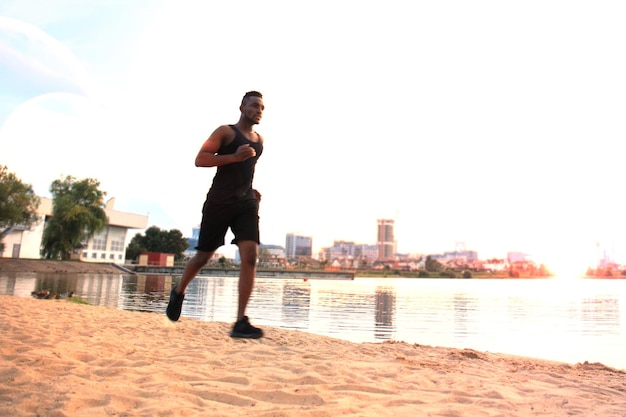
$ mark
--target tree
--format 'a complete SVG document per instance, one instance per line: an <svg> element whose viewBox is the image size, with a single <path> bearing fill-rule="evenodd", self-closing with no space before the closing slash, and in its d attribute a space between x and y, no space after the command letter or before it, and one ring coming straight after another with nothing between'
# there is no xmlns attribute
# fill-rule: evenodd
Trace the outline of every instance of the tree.
<svg viewBox="0 0 626 417"><path fill-rule="evenodd" d="M42 254L47 259L60 259L65 260L70 259L73 252L77 249L82 248L84 243L107 226L108 222L104 208L104 198L107 194L99 189L100 184L97 180L90 178L79 180L71 176L66 176L65 178L56 180L51 184L50 191L53 197L53 213L44 230L42 241Z"/></svg>
<svg viewBox="0 0 626 417"><path fill-rule="evenodd" d="M432 259L431 256L427 256L425 263L425 267L426 271L431 272L438 272L442 270L443 269L443 265L438 261L436 259Z"/></svg>
<svg viewBox="0 0 626 417"><path fill-rule="evenodd" d="M2 238L11 231L15 227L22 226L30 228L38 220L37 209L40 203L40 199L35 194L31 185L25 184L13 173L8 172L7 166L0 166L0 253L3 249Z"/></svg>
<svg viewBox="0 0 626 417"><path fill-rule="evenodd" d="M168 231L162 230L156 226L152 226L145 231L145 235L138 233L133 237L126 250L126 257L129 259L135 259L143 252L173 253L176 261L183 259L183 253L189 246L187 241L183 236L181 231L174 229Z"/></svg>
<svg viewBox="0 0 626 417"><path fill-rule="evenodd" d="M142 252L149 252L142 245L141 239L144 237L140 234L138 232L131 240L128 245L125 252L126 259L136 260Z"/></svg>

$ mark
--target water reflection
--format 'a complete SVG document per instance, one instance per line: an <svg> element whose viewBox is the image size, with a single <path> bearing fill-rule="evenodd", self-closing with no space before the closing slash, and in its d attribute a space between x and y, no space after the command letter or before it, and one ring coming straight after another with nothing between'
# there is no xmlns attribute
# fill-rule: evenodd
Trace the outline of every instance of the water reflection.
<svg viewBox="0 0 626 417"><path fill-rule="evenodd" d="M120 276L121 282L119 298L116 307L121 309L133 311L153 311L157 308L164 306L167 301L165 297L168 294L172 284L172 280L171 276L157 275L126 275Z"/></svg>
<svg viewBox="0 0 626 417"><path fill-rule="evenodd" d="M538 357L575 363L584 361L599 362L622 369L626 369L626 326L622 317L626 301L626 280L449 280L368 278L346 281L263 278L258 280L248 310L256 325L293 329L360 342L366 341L401 340L411 343L465 348ZM32 291L49 290L54 293L74 292L89 303L136 311L164 312L170 289L178 282L169 275L125 275L0 273L0 294L29 297ZM237 296L237 277L197 277L188 288L182 315L200 320L232 322L236 316Z"/></svg>
<svg viewBox="0 0 626 417"><path fill-rule="evenodd" d="M616 297L605 295L600 295L593 298L587 298L582 300L581 307L581 319L583 332L595 334L619 334L620 330L620 306L619 301Z"/></svg>
<svg viewBox="0 0 626 417"><path fill-rule="evenodd" d="M21 296L29 296L34 291L48 290L52 294L65 294L73 292L92 304L117 307L122 293L122 276L103 274L39 273L5 273L0 276L0 288L4 288L0 293Z"/></svg>
<svg viewBox="0 0 626 417"><path fill-rule="evenodd" d="M311 290L310 285L306 284L302 285L297 285L291 282L287 282L283 285L282 292L281 321L287 325L285 327L294 329L305 330L309 328L309 320L311 300Z"/></svg>
<svg viewBox="0 0 626 417"><path fill-rule="evenodd" d="M454 330L455 334L458 339L465 339L472 333L471 326L470 327L472 321L470 316L472 312L476 310L476 300L464 293L454 294L453 300L454 312Z"/></svg>
<svg viewBox="0 0 626 417"><path fill-rule="evenodd" d="M377 286L375 292L375 313L374 336L375 340L387 340L391 339L392 335L395 331L394 320L396 296L395 288L387 286Z"/></svg>

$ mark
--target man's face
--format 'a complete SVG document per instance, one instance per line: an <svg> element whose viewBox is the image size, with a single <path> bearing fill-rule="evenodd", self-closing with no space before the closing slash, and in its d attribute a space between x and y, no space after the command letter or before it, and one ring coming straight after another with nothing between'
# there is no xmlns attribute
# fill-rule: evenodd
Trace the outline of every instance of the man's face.
<svg viewBox="0 0 626 417"><path fill-rule="evenodd" d="M245 117L253 124L258 124L261 120L264 109L263 99L259 97L251 96L246 99L242 106L241 110Z"/></svg>

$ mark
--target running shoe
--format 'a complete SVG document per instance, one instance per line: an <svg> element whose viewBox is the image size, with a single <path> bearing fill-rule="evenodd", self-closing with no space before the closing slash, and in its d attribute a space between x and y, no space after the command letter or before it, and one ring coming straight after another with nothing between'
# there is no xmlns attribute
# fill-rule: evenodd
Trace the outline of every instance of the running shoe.
<svg viewBox="0 0 626 417"><path fill-rule="evenodd" d="M247 316L245 316L236 322L233 327L230 337L236 338L240 338L257 339L263 337L264 334L262 329L255 327L251 325Z"/></svg>
<svg viewBox="0 0 626 417"><path fill-rule="evenodd" d="M171 289L169 302L166 311L167 316L170 320L174 321L178 321L181 314L183 301L184 299L184 294L180 294L175 291L176 287Z"/></svg>

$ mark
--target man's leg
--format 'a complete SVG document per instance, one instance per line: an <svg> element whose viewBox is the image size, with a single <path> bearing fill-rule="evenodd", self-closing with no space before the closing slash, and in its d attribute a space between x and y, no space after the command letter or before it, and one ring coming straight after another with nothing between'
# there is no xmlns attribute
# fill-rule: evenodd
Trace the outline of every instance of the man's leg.
<svg viewBox="0 0 626 417"><path fill-rule="evenodd" d="M258 254L258 246L257 242L249 240L251 241L240 241L238 244L241 260L241 265L238 289L238 303L237 320L241 320L245 316L245 312L253 289L256 273L256 269Z"/></svg>
<svg viewBox="0 0 626 417"><path fill-rule="evenodd" d="M183 295L186 289L189 284L212 257L215 251L207 252L198 250L194 256L190 259L186 265L180 282L176 288L176 292Z"/></svg>
<svg viewBox="0 0 626 417"><path fill-rule="evenodd" d="M238 242L241 259L241 265L239 281L239 293L238 304L237 321L234 325L231 333L231 337L240 338L248 338L255 339L263 337L264 333L262 329L257 328L251 325L245 313L252 291L254 284L256 272L256 263L258 255L258 245L256 241L247 240L243 240Z"/></svg>
<svg viewBox="0 0 626 417"><path fill-rule="evenodd" d="M168 305L166 309L166 315L173 321L177 321L181 315L184 298L184 294L186 289L189 284L195 277L198 273L210 259L214 252L215 251L208 252L199 250L188 262L185 268L180 282L177 287L173 288L170 293L170 297Z"/></svg>

